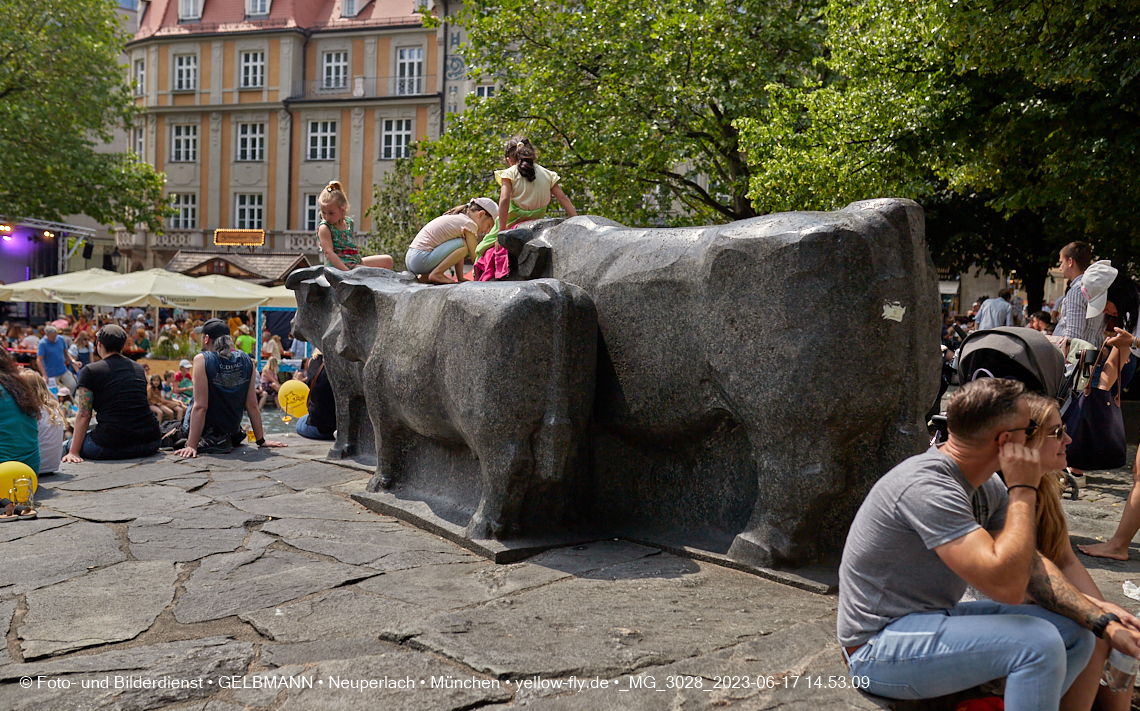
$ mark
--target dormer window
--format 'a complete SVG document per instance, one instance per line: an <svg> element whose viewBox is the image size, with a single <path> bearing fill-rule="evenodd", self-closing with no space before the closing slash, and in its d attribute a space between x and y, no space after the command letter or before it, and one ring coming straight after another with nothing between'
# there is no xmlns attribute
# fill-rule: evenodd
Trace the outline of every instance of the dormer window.
<svg viewBox="0 0 1140 711"><path fill-rule="evenodd" d="M342 17L355 17L357 13L356 6L357 8L357 0L342 0Z"/></svg>
<svg viewBox="0 0 1140 711"><path fill-rule="evenodd" d="M261 16L268 15L270 10L270 0L247 0L247 15L252 16Z"/></svg>
<svg viewBox="0 0 1140 711"><path fill-rule="evenodd" d="M179 21L186 21L199 20L201 17L203 0L179 0Z"/></svg>

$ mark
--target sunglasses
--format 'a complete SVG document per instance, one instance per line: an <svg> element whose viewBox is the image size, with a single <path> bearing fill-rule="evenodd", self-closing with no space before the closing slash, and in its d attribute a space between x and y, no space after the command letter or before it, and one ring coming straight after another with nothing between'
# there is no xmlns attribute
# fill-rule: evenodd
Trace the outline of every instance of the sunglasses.
<svg viewBox="0 0 1140 711"><path fill-rule="evenodd" d="M1039 426L1037 422L1031 418L1029 422L1029 425L1023 428L1016 428L1003 431L1006 432L1010 432L1025 431L1027 439L1032 438Z"/></svg>
<svg viewBox="0 0 1140 711"><path fill-rule="evenodd" d="M1065 425L1061 424L1051 430L1044 433L1044 438L1053 438L1060 442L1065 438L1067 431Z"/></svg>

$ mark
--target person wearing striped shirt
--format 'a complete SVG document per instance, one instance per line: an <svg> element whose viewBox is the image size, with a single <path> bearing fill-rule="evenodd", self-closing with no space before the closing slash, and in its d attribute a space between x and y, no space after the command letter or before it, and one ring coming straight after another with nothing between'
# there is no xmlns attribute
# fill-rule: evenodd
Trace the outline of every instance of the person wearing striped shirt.
<svg viewBox="0 0 1140 711"><path fill-rule="evenodd" d="M1071 242L1060 250L1059 266L1064 277L1071 283L1062 301L1060 318L1054 331L1054 336L1082 339L1099 347L1104 339L1103 326L1103 315L1087 319L1088 300L1082 292L1082 277L1093 261L1091 246L1083 242Z"/></svg>

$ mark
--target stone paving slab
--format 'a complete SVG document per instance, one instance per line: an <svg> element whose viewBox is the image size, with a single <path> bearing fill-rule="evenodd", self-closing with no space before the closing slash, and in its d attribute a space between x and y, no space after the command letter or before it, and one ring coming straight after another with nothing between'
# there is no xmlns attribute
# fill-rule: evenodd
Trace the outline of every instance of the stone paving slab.
<svg viewBox="0 0 1140 711"><path fill-rule="evenodd" d="M706 653L805 620L834 620L835 598L809 594L789 594L789 588L749 575L664 554L624 563L456 612L444 612L424 622L419 630L410 629L408 644L460 661L479 672L501 677L539 675L546 677L611 675L650 666L657 666Z"/></svg>
<svg viewBox="0 0 1140 711"><path fill-rule="evenodd" d="M134 520L128 530L131 555L141 560L192 561L212 554L232 552L241 547L249 533L245 526L267 520L263 516L242 512L226 506L214 504L174 513L168 516L155 516L141 517Z"/></svg>
<svg viewBox="0 0 1140 711"><path fill-rule="evenodd" d="M44 531L74 523L76 519L68 517L58 517L50 518L46 517L44 509L38 509L39 518L29 521L20 521L10 522L6 525L0 526L0 543L6 543L33 535Z"/></svg>
<svg viewBox="0 0 1140 711"><path fill-rule="evenodd" d="M408 603L382 598L351 589L338 589L276 607L270 607L238 615L240 619L251 624L263 635L272 640L285 643L297 643L313 641L354 639L365 636L375 639L392 638L397 628L413 625L435 614L434 610Z"/></svg>
<svg viewBox="0 0 1140 711"><path fill-rule="evenodd" d="M250 498L265 498L292 493L289 488L272 480L263 477L264 472L248 472L257 476L253 478L219 480L216 473L211 483L196 492L197 494L210 497L220 501L231 503Z"/></svg>
<svg viewBox="0 0 1140 711"><path fill-rule="evenodd" d="M14 598L6 601L0 602L0 627L6 635L11 627L13 618L17 607L17 602ZM7 647L7 643L0 646L0 667L17 661L11 655Z"/></svg>
<svg viewBox="0 0 1140 711"><path fill-rule="evenodd" d="M150 516L166 514L212 503L211 499L186 492L178 488L170 486L144 486L112 491L78 494L50 502L52 508L76 517L99 522L129 522L141 516Z"/></svg>
<svg viewBox="0 0 1140 711"><path fill-rule="evenodd" d="M85 573L90 569L125 561L127 557L120 548L118 539L112 530L103 525L86 522L76 522L65 526L45 531L4 544L0 552L0 598L5 598L66 580ZM17 521L4 525L17 526L24 522Z"/></svg>
<svg viewBox="0 0 1140 711"><path fill-rule="evenodd" d="M268 516L274 518L339 520L344 521L380 521L380 517L362 506L323 489L316 488L299 492L261 498L248 498L233 502L234 506L248 512Z"/></svg>
<svg viewBox="0 0 1140 711"><path fill-rule="evenodd" d="M87 655L74 655L61 659L0 667L0 708L16 711L51 711L67 709L83 709L87 711L148 711L212 696L219 687L205 683L205 679L244 674L257 652L253 644L218 636L201 639L156 644ZM173 688L113 688L80 688L83 681L114 681L115 676L133 679L172 680L183 684L203 680L198 686ZM25 676L35 680L42 676L56 681L56 688L39 687L25 690L16 681Z"/></svg>
<svg viewBox="0 0 1140 711"><path fill-rule="evenodd" d="M148 483L165 482L189 477L195 473L208 471L208 467L200 464L186 464L164 461L150 462L124 469L91 475L77 472L76 476L52 488L74 491L99 491Z"/></svg>
<svg viewBox="0 0 1140 711"><path fill-rule="evenodd" d="M303 463L295 463L291 466L274 470L268 475L295 490L302 491L308 489L343 484L347 482L369 478L368 474L357 470L325 463L312 461Z"/></svg>
<svg viewBox="0 0 1140 711"><path fill-rule="evenodd" d="M523 563L499 565L485 561L413 568L389 573L361 583L361 589L395 599L439 610L454 610L485 602L524 590L543 586L571 576L658 554L657 550L629 543L605 541L599 543L548 552Z"/></svg>
<svg viewBox="0 0 1140 711"><path fill-rule="evenodd" d="M318 659L323 661L355 658L383 654L392 647L375 637L357 637L348 639L326 638L313 641L290 644L262 644L258 662L270 668L296 665L304 665Z"/></svg>
<svg viewBox="0 0 1140 711"><path fill-rule="evenodd" d="M413 689L397 688L368 689L364 692L337 687L333 681L371 680L418 681L434 678L467 680L472 678L470 671L426 655L394 648L386 653L343 660L323 661L314 668L285 667L263 675L270 676L306 677L312 679L311 688L284 690L285 701L275 708L279 711L343 711L362 708L397 709L408 711L459 711L483 706L489 703L510 700L512 694L507 685L497 680L482 679L491 689L433 688L415 683ZM244 691L234 693L234 700L255 709L269 709L264 693L248 693Z"/></svg>
<svg viewBox="0 0 1140 711"><path fill-rule="evenodd" d="M382 517L378 520L364 521L327 521L307 519L281 519L268 522L261 527L261 532L278 536L291 546L308 551L332 556L345 563L356 565L365 565L380 571L392 571L429 565L476 561L481 559L447 541L389 518Z"/></svg>
<svg viewBox="0 0 1140 711"><path fill-rule="evenodd" d="M262 552L246 552L216 555L205 559L185 584L185 593L174 606L174 617L182 624L218 619L275 605L371 576L375 572L368 569L311 559L295 553L269 550Z"/></svg>
<svg viewBox="0 0 1140 711"><path fill-rule="evenodd" d="M174 599L175 565L168 561L125 561L68 581L29 592L27 596L27 611L19 630L24 659L28 660L78 649L132 639L150 627L158 616Z"/></svg>

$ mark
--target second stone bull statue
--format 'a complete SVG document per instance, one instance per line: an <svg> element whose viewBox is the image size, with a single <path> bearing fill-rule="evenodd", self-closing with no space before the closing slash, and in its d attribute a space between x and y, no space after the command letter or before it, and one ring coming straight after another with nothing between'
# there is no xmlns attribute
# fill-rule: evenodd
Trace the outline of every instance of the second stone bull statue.
<svg viewBox="0 0 1140 711"><path fill-rule="evenodd" d="M424 286L387 270L362 268L347 272L319 267L293 272L288 283L298 294L297 332L326 353L326 362L337 360L361 364L360 379L375 444L376 470L367 490L399 488L407 495L435 501L450 513L467 511L466 535L474 540L537 533L566 526L576 513L584 488L583 436L593 403L597 324L592 300L580 288L554 280L470 285L446 288ZM359 434L342 442L341 450L359 445ZM341 395L355 389L337 390L339 428Z"/></svg>

